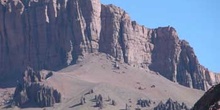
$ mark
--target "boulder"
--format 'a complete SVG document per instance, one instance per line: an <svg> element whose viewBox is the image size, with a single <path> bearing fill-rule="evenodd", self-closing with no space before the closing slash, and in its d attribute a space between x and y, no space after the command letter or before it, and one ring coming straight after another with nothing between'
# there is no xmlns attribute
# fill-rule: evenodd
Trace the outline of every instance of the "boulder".
<svg viewBox="0 0 220 110"><path fill-rule="evenodd" d="M14 102L16 106L23 107L27 105L27 104L36 105L40 107L50 107L54 105L56 103L60 103L61 101L61 93L57 91L57 90L52 87L47 86L42 84L41 85L40 78L36 76L40 75L35 73L40 73L38 72L33 71L33 69L29 68L24 72L24 76L23 81L18 82L17 86L15 90L13 98L13 102Z"/></svg>

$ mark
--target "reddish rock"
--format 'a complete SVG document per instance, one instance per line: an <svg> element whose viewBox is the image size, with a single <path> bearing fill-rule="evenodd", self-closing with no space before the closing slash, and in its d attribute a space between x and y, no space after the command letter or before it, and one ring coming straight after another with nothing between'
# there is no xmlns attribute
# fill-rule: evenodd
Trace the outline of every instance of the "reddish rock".
<svg viewBox="0 0 220 110"><path fill-rule="evenodd" d="M13 101L15 105L20 107L31 106L36 106L34 105L41 107L50 107L54 105L56 103L60 103L61 101L61 93L52 87L47 86L41 83L41 76L39 71L36 71L36 72L31 68L28 67L24 73L23 76L23 80L22 80L19 82L17 82L17 86L14 93L13 97Z"/></svg>
<svg viewBox="0 0 220 110"><path fill-rule="evenodd" d="M220 103L219 105L220 98L220 94L219 96L220 92L220 84L219 84L217 85L216 85L211 88L197 101L192 109L193 110L219 110L220 108Z"/></svg>
<svg viewBox="0 0 220 110"><path fill-rule="evenodd" d="M101 52L111 55L117 60L128 64L132 66L147 68L159 73L168 79L188 87L206 90L212 85L220 81L219 75L216 75L200 65L193 50L186 41L179 39L176 30L172 27L161 27L154 29L149 29L136 23L137 22L131 20L128 14L123 10L113 5L101 5L99 0L27 0L20 0L16 1L12 0L8 0L7 2L0 5L0 69L1 79L21 74L28 65L35 70L47 69L50 70L58 70L69 65L77 62L78 57L83 57L90 53Z"/></svg>
<svg viewBox="0 0 220 110"><path fill-rule="evenodd" d="M151 42L150 35L153 31L137 24L135 21L131 21L131 20L128 14L123 10L118 7L111 5L102 5L102 12L101 16L102 22L102 29L99 44L99 48L100 52L103 52L111 55L117 59L127 63L131 65L147 67L151 62L151 52L153 48L153 46Z"/></svg>

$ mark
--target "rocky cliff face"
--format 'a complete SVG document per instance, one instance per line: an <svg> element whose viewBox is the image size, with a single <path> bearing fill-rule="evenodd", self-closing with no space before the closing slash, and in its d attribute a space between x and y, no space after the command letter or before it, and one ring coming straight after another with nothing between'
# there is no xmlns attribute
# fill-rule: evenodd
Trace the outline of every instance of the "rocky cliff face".
<svg viewBox="0 0 220 110"><path fill-rule="evenodd" d="M45 80L43 76L39 71L35 72L32 68L27 68L23 75L23 80L19 82L16 83L18 83L13 97L13 101L16 106L23 107L29 105L35 105L41 107L50 107L54 105L56 103L60 103L61 101L61 93L60 93L55 89L51 87L45 85L40 82L43 80Z"/></svg>
<svg viewBox="0 0 220 110"><path fill-rule="evenodd" d="M192 109L193 110L219 110L220 108L220 95L219 97L220 89L220 84L216 85L211 88L197 101Z"/></svg>
<svg viewBox="0 0 220 110"><path fill-rule="evenodd" d="M165 77L182 85L194 88L205 90L217 82L219 82L219 76L212 73L200 65L192 49L187 42L179 39L176 30L172 27L160 27L156 29L149 29L136 23L137 22L131 20L128 14L123 10L118 7L111 5L102 5L99 0L1 0L0 11L0 74L1 74L0 78L10 77L20 73L28 66L32 67L36 70L44 69L57 70L76 62L78 57L95 52L101 52L109 54L116 58L116 60L127 63L132 66L136 66L144 68L149 68L154 71L158 72Z"/></svg>

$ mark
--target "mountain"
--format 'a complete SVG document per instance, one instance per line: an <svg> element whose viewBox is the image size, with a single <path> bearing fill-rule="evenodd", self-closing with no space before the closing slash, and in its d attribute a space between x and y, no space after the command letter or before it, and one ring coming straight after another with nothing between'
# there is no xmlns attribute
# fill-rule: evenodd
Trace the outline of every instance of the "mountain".
<svg viewBox="0 0 220 110"><path fill-rule="evenodd" d="M159 74L155 72L148 70L130 66L122 62L118 62L114 60L114 57L101 53L93 53L87 55L83 60L76 64L55 72L53 70L51 75L46 75L52 72L51 71L43 70L38 72L34 72L28 68L24 74L24 79L34 83L28 83L25 91L25 89L20 92L21 95L15 95L17 96L22 96L15 99L21 99L21 103L19 106L23 109L28 109L41 110L44 108L48 110L97 110L101 107L97 103L98 96L101 95L102 97L102 106L103 110L123 110L126 108L132 110L139 108L142 110L160 110L160 103L168 103L165 107L174 106L185 108L191 108L194 104L204 93L203 91L182 86L174 82L168 80ZM41 92L44 90L29 89L34 86L38 87L39 84L42 88L46 87L48 91L53 90L58 90L62 97L60 103L54 103L50 99L56 96L51 97L50 92ZM52 107L47 107L48 104L54 104ZM21 108L14 107L12 110L16 110ZM11 108L2 108L2 109L11 110ZM81 100L85 97L85 103ZM171 109L161 109L164 110L173 110ZM28 103L21 104L26 101ZM39 96L34 94L39 93ZM44 99L49 99L45 102ZM42 103L46 105L42 106ZM33 79L34 74L36 75ZM180 110L178 109L172 109L175 110ZM44 76L49 76L47 78ZM43 93L41 98L41 93ZM26 73L30 73L29 75ZM55 89L48 89L53 88ZM114 103L113 105L112 100ZM0 99L1 102L1 96Z"/></svg>
<svg viewBox="0 0 220 110"><path fill-rule="evenodd" d="M212 86L220 82L220 75L212 72L200 64L192 48L187 41L179 39L177 32L174 28L170 26L151 29L138 24L136 21L132 21L127 13L122 9L113 5L102 5L99 0L1 0L0 9L0 109L2 105L15 105L19 107L50 107L47 109L70 109L76 110L80 109L87 110L102 108L109 109L138 109L171 110L182 109L186 110L190 109L201 95ZM17 79L17 84L16 89L14 84Z"/></svg>
<svg viewBox="0 0 220 110"><path fill-rule="evenodd" d="M6 79L20 76L27 66L31 67L35 70L47 69L48 70L59 70L71 64L75 64L79 59L87 54L98 52L109 54L117 60L128 64L132 66L137 66L145 69L149 68L149 69L158 73L170 80L191 88L206 90L211 86L219 82L219 76L200 65L192 47L184 40L180 40L175 29L171 26L165 27L161 27L154 29L150 29L140 25L130 19L129 15L123 10L113 5L102 5L99 0L15 0L1 0L0 11L0 66L0 79Z"/></svg>
<svg viewBox="0 0 220 110"><path fill-rule="evenodd" d="M219 110L220 108L220 102L219 104L220 100L219 94L220 92L220 84L216 85L211 88L197 101L192 109L193 110Z"/></svg>

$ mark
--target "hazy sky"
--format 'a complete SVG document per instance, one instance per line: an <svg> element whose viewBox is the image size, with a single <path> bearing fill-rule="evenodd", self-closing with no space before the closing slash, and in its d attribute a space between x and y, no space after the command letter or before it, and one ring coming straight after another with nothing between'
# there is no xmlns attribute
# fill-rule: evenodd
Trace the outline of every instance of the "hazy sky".
<svg viewBox="0 0 220 110"><path fill-rule="evenodd" d="M220 0L139 0L135 2L134 0L100 0L104 4L113 4L122 8L131 16L132 20L136 20L140 24L150 28L155 28L161 26L167 26L169 25L174 27L177 31L180 39L184 39L188 41L193 48L201 64L208 68L212 71L216 72L220 72Z"/></svg>

